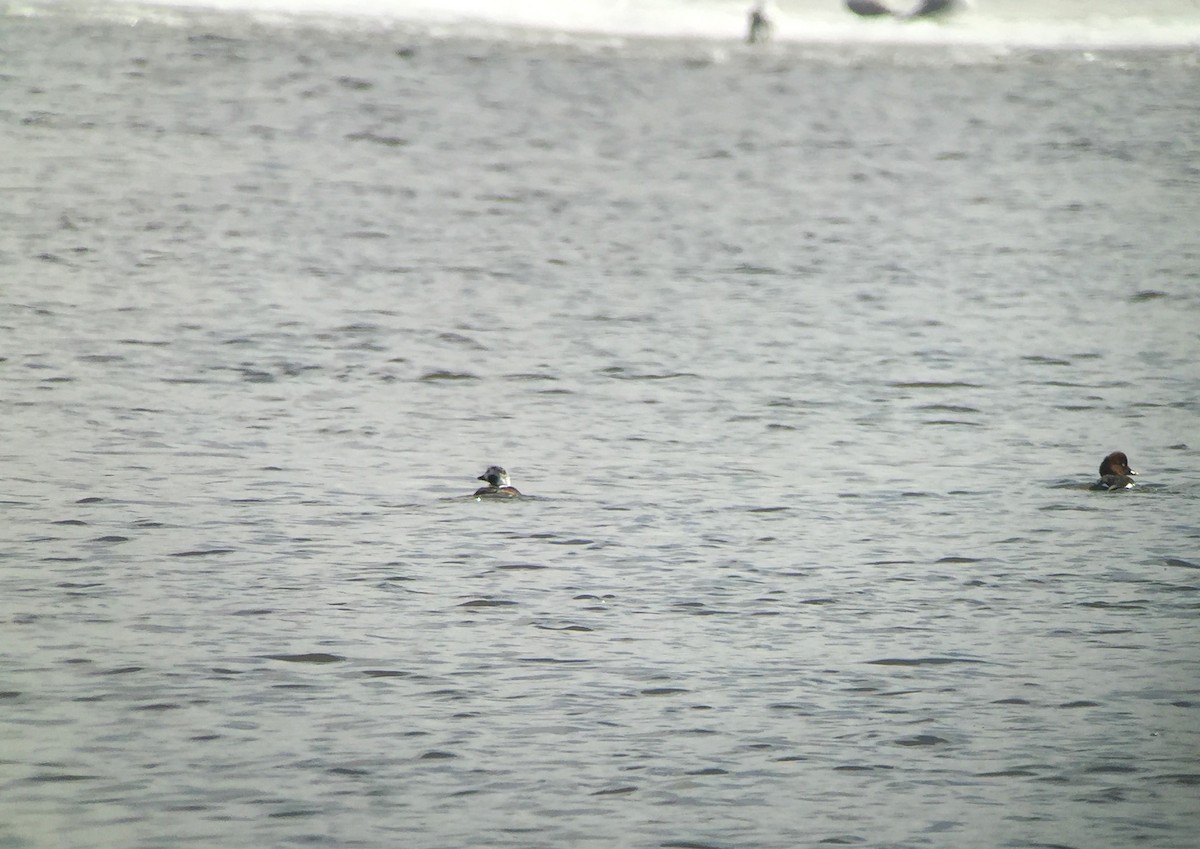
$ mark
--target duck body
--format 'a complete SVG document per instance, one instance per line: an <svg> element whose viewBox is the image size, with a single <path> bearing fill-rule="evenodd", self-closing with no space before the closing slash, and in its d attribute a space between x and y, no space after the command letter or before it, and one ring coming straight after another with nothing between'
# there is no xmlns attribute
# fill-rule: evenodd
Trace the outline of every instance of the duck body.
<svg viewBox="0 0 1200 849"><path fill-rule="evenodd" d="M491 466L476 479L487 482L487 485L476 490L474 494L475 498L509 498L520 497L521 493L511 485L509 475L503 467L497 466Z"/></svg>
<svg viewBox="0 0 1200 849"><path fill-rule="evenodd" d="M1132 479L1137 473L1130 466L1126 454L1120 451L1111 453L1105 457L1100 466L1099 471L1100 477L1098 481L1092 485L1091 489L1099 491L1114 491L1132 488L1136 485Z"/></svg>

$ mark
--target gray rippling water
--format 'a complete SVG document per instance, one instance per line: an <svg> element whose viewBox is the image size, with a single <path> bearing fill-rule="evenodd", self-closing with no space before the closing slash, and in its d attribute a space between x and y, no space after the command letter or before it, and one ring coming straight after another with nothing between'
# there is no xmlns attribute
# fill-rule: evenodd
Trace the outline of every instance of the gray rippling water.
<svg viewBox="0 0 1200 849"><path fill-rule="evenodd" d="M962 846L1183 847L1200 829L1197 462L1200 166L1193 54L990 53L792 46L754 52L683 42L464 41L419 34L258 27L235 17L136 28L53 15L1 22L0 393L6 425L0 543L0 846ZM1087 492L1102 454L1127 450L1145 484L1120 495ZM465 498L488 463L504 463L530 498L497 504Z"/></svg>

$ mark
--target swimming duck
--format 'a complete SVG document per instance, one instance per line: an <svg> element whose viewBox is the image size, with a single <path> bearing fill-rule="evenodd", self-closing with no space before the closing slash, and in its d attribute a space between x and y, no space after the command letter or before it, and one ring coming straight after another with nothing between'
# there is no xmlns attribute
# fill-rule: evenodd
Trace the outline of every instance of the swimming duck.
<svg viewBox="0 0 1200 849"><path fill-rule="evenodd" d="M503 467L497 466L490 466L483 475L478 476L478 480L485 481L488 485L480 488L474 493L474 497L485 498L505 498L518 497L522 494L511 485L509 475Z"/></svg>
<svg viewBox="0 0 1200 849"><path fill-rule="evenodd" d="M1105 490L1110 491L1131 488L1135 485L1131 477L1137 474L1130 466L1126 454L1120 451L1111 453L1105 457L1099 468L1100 478L1091 488L1095 490Z"/></svg>

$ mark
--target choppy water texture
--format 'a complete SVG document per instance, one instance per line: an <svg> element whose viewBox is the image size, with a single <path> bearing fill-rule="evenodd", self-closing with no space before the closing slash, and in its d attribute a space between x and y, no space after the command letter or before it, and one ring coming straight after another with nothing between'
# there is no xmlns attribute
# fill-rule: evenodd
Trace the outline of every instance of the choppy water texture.
<svg viewBox="0 0 1200 849"><path fill-rule="evenodd" d="M5 425L0 543L0 847L329 846L488 847L1185 847L1200 829L1198 330L1200 326L1200 74L1194 53L1095 54L779 46L760 52L688 42L486 41L255 26L234 17L168 28L52 17L0 20L0 395ZM1102 455L1126 450L1144 485L1119 495L1086 491ZM529 500L484 503L465 497L489 463L505 464Z"/></svg>

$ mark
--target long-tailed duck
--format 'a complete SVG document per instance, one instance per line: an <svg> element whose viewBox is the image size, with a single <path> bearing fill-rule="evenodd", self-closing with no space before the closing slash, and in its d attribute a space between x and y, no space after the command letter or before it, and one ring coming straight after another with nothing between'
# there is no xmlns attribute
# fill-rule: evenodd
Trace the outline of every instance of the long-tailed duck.
<svg viewBox="0 0 1200 849"><path fill-rule="evenodd" d="M478 480L485 481L488 485L480 488L473 494L476 498L507 498L518 497L522 494L511 485L509 475L503 467L497 466L490 466L483 475L478 476Z"/></svg>

